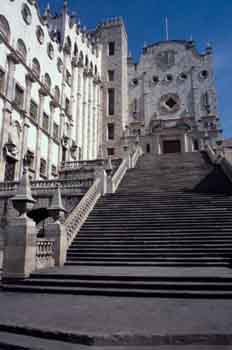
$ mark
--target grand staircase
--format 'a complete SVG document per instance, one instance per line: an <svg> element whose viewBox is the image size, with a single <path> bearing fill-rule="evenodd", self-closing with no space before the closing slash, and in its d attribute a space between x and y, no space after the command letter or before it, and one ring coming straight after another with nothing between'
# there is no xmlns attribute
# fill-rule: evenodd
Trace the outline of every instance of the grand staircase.
<svg viewBox="0 0 232 350"><path fill-rule="evenodd" d="M165 155L154 157L148 154L141 157L135 169L128 171L116 194L104 196L100 199L68 251L66 267L57 271L50 270L44 273L35 273L27 280L12 286L4 286L9 290L81 294L135 296L218 298L232 298L232 276L229 269L232 264L232 196L230 196L230 183L221 170L212 165L205 153L196 152L192 153ZM215 191L210 191L207 182L213 172L214 183ZM215 171L223 190L223 194L216 188Z"/></svg>

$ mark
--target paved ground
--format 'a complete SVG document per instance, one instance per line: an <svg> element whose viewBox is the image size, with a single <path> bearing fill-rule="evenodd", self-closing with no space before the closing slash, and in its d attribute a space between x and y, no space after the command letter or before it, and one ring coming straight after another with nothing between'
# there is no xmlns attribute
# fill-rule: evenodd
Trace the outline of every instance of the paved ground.
<svg viewBox="0 0 232 350"><path fill-rule="evenodd" d="M126 350L126 347L115 347L111 349L110 345L131 345L134 336L139 346L131 346L129 350L150 350L154 348L158 350L178 350L182 347L187 350L214 350L232 349L232 304L230 300L196 300L144 298L126 298L65 295L13 293L0 292L0 342L15 341L17 345L26 343L30 349L44 349L85 350L83 346L45 341L44 343L35 338L25 338L14 335L1 333L3 330L2 326L19 326L31 330L51 331L55 334L69 334L73 336L87 335L98 347L90 347L94 350L104 349L109 350ZM143 269L132 268L123 270L123 274L144 275L163 275L163 269ZM90 268L78 267L78 273L83 274L90 273L103 274L108 272L104 267L94 267ZM210 269L212 275L231 277L231 269ZM164 340L164 346L141 347L153 341L158 344L157 336ZM77 267L67 267L63 269L58 269L57 272L71 274L77 272ZM181 275L196 275L195 269L182 269ZM209 275L209 269L201 269L197 274L203 276ZM169 273L173 276L179 276L179 269L172 269ZM165 346L172 337L176 346ZM117 267L111 274L116 276L119 272ZM99 343L107 347L100 347ZM214 346L217 342L218 346Z"/></svg>
<svg viewBox="0 0 232 350"><path fill-rule="evenodd" d="M75 344L70 344L62 342L43 340L32 337L28 337L16 335L11 335L7 333L0 333L0 350L5 349L4 345L10 344L12 346L19 346L24 347L27 349L41 350L39 349L48 350L85 350L89 349L96 350L151 350L155 349L158 350L178 350L181 348L178 346L151 346L143 347L139 346L139 347L135 346L125 347L93 347L83 346ZM197 350L221 350L222 348L217 346L198 346ZM185 350L196 350L196 348L196 346L185 346ZM231 350L231 346L224 346L223 350Z"/></svg>
<svg viewBox="0 0 232 350"><path fill-rule="evenodd" d="M232 335L232 304L230 300L226 301L218 300L181 300L159 299L109 298L105 297L83 296L26 294L0 293L0 324L10 324L42 329L62 331L101 336L110 336L118 333L126 335L136 334L141 335L194 335L211 334Z"/></svg>

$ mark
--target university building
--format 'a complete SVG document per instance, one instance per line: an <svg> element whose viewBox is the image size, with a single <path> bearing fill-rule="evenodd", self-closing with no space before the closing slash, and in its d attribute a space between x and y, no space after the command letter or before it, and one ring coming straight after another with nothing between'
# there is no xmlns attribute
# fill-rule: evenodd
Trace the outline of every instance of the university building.
<svg viewBox="0 0 232 350"><path fill-rule="evenodd" d="M0 7L0 141L0 180L16 180L20 178L25 160L29 166L30 178L34 180L57 178L61 162L69 162L100 159L110 156L114 158L122 157L125 144L130 144L138 136L145 153L158 154L174 152L190 152L201 149L203 143L208 142L214 147L221 142L222 137L218 113L212 61L212 48L208 45L204 53L200 55L193 41L168 41L155 43L144 48L138 63L134 63L132 58L128 53L128 40L126 31L122 18L117 18L99 24L94 30L88 31L76 18L69 14L66 0L60 15L54 15L48 6L41 16L37 0L4 0Z"/></svg>

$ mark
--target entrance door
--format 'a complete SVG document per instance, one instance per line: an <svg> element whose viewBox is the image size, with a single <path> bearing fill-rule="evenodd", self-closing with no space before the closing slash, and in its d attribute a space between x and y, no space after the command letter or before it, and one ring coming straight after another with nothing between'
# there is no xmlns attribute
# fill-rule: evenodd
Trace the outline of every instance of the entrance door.
<svg viewBox="0 0 232 350"><path fill-rule="evenodd" d="M171 153L181 153L181 144L180 140L165 140L167 141L163 141L163 152L164 154Z"/></svg>
<svg viewBox="0 0 232 350"><path fill-rule="evenodd" d="M4 180L7 181L14 181L15 177L15 170L16 164L16 160L10 157L6 157L5 172L5 176Z"/></svg>

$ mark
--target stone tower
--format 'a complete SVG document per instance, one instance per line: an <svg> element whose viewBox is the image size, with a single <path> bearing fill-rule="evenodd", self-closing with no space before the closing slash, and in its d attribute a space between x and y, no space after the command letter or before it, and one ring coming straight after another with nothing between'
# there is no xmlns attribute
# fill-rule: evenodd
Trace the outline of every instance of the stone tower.
<svg viewBox="0 0 232 350"><path fill-rule="evenodd" d="M122 19L118 18L104 23L99 26L97 31L102 45L102 69L103 91L103 148L104 156L121 156L121 138L128 122L128 73L127 69L128 43L127 34Z"/></svg>

